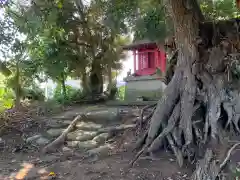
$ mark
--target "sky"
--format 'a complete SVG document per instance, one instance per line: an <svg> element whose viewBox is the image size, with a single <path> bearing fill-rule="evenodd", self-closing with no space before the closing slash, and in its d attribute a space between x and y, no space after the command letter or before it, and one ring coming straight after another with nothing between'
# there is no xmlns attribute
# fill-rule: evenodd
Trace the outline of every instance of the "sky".
<svg viewBox="0 0 240 180"><path fill-rule="evenodd" d="M118 81L122 81L127 75L127 73L129 70L130 68L132 73L133 73L133 56L131 52L129 51L127 52L128 56L127 58L123 63L123 69L119 75L118 75L117 79Z"/></svg>

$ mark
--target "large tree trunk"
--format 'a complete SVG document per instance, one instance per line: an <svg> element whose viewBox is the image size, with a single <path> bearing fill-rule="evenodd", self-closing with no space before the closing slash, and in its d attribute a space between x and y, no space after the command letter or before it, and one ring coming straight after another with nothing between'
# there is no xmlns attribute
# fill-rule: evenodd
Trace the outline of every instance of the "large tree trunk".
<svg viewBox="0 0 240 180"><path fill-rule="evenodd" d="M97 94L101 94L103 91L103 78L101 65L97 61L98 60L93 61L92 66L90 77L90 80L92 95Z"/></svg>
<svg viewBox="0 0 240 180"><path fill-rule="evenodd" d="M180 166L182 166L186 158L191 162L203 158L201 162L197 167L192 180L215 180L221 171L223 167L218 165L214 159L217 152L215 144L220 142L223 129L228 129L233 126L236 131L239 131L238 121L240 116L236 112L240 111L240 107L236 101L239 100L239 93L227 84L232 83L230 61L236 62L239 58L235 55L233 59L233 53L240 53L238 46L233 46L233 42L239 39L238 35L239 33L234 26L235 22L233 21L220 22L216 24L210 23L204 23L202 14L196 0L166 0L165 4L172 18L175 30L176 45L178 54L177 66L172 79L165 90L164 96L160 100L152 117L149 129L141 141L142 149L137 155L135 159L143 153L152 153L162 147L168 142L171 149L175 155ZM222 35L229 39L232 29L235 37L228 41L221 41ZM209 148L205 153L203 147ZM213 32L222 32L217 35Z"/></svg>
<svg viewBox="0 0 240 180"><path fill-rule="evenodd" d="M89 81L88 78L89 78L87 74L85 68L81 74L81 85L80 86L82 87L84 95L85 94L86 95L90 93Z"/></svg>

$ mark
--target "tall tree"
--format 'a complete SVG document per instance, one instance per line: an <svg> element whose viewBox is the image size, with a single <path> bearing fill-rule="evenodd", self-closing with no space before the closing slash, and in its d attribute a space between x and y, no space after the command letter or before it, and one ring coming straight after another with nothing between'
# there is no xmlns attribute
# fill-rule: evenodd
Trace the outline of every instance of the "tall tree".
<svg viewBox="0 0 240 180"><path fill-rule="evenodd" d="M178 53L177 62L177 66L173 77L166 89L162 99L160 100L152 117L150 126L140 144L143 145L142 151L137 154L136 159L142 152L153 152L157 150L167 142L176 156L179 166L183 165L185 158L188 158L191 162L195 159L204 158L197 167L192 178L194 180L216 180L227 162L225 161L221 164L217 164L214 156L217 152L215 148L222 138L222 132L239 132L239 115L236 113L240 111L238 103L234 103L234 100L239 100L238 90L232 86L236 81L232 74L239 62L239 40L238 19L220 21L206 22L199 5L196 0L169 0L164 2L172 20L174 29L175 41ZM204 152L204 156L201 155L202 147L206 147ZM231 62L237 63L234 66ZM226 112L227 116L223 116Z"/></svg>
<svg viewBox="0 0 240 180"><path fill-rule="evenodd" d="M8 8L9 16L13 19L13 23L18 27L19 31L27 37L28 51L33 67L35 66L36 73L41 73L43 72L53 79L61 82L64 92L64 79L68 76L73 76L81 78L82 86L85 92L91 92L91 88L96 85L97 92L102 92L103 86L103 77L107 75L104 71L108 66L108 69L121 67L120 64L120 59L123 57L119 47L123 44L123 41L116 45L116 39L122 36L118 30L114 30L105 24L104 19L107 16L105 6L101 6L98 1L91 1L90 5L86 5L81 1L77 1L73 0L69 1L40 1L36 0L30 5L26 7L21 6L17 8L13 5Z"/></svg>

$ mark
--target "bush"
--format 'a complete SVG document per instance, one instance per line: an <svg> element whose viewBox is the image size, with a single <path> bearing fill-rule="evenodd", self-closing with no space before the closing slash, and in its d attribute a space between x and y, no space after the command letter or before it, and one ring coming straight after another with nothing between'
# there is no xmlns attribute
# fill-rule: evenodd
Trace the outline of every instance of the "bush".
<svg viewBox="0 0 240 180"><path fill-rule="evenodd" d="M0 88L0 111L5 111L3 110L8 109L12 107L14 103L14 94L12 90L10 89L4 88Z"/></svg>
<svg viewBox="0 0 240 180"><path fill-rule="evenodd" d="M39 89L35 88L33 89L25 89L24 92L24 97L29 99L41 101L44 101L45 98L43 90L38 88Z"/></svg>
<svg viewBox="0 0 240 180"><path fill-rule="evenodd" d="M118 100L124 100L125 94L125 86L122 86L118 88L117 97Z"/></svg>
<svg viewBox="0 0 240 180"><path fill-rule="evenodd" d="M58 113L61 113L63 109L63 108L62 104L61 104L55 100L53 98L52 100L48 100L44 102L37 102L36 107L37 107L38 115L42 115L46 116Z"/></svg>
<svg viewBox="0 0 240 180"><path fill-rule="evenodd" d="M56 90L55 88L53 99L62 104L62 103L66 104L67 102L67 104L73 101L76 101L82 98L83 96L83 94L81 90L79 89L74 88L70 86L66 85L66 94L67 96L65 100L64 96L62 92L62 88L61 85L57 85Z"/></svg>

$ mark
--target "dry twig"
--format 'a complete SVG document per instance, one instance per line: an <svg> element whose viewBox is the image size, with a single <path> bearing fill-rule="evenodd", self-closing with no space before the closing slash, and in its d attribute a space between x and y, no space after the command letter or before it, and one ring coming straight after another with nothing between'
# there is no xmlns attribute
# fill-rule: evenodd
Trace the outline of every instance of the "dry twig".
<svg viewBox="0 0 240 180"><path fill-rule="evenodd" d="M51 151L59 145L59 144L64 143L65 140L68 133L71 132L76 125L79 120L83 118L83 115L78 115L78 117L77 115L68 127L67 127L59 137L49 144L43 148L42 152L45 153L49 152Z"/></svg>

